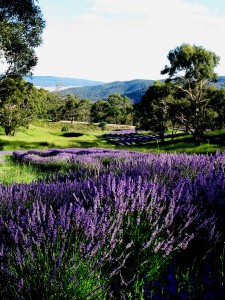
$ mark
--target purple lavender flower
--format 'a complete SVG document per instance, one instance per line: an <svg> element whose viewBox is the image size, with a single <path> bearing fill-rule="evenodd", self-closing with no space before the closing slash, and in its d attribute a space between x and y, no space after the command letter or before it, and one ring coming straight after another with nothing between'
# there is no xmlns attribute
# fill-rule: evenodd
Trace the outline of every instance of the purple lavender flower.
<svg viewBox="0 0 225 300"><path fill-rule="evenodd" d="M90 274L97 270L108 270L108 274L123 279L123 283L130 282L139 273L150 273L153 269L154 258L164 259L183 250L187 251L191 245L200 244L206 251L210 251L212 243L224 237L225 178L224 171L225 153L218 153L213 156L177 154L164 154L140 153L130 151L92 148L88 149L70 148L66 149L34 150L28 151L15 151L14 156L22 161L43 163L65 161L76 167L76 172L72 171L65 175L60 174L28 184L0 185L0 246L1 252L0 267L5 278L9 278L10 264L14 262L16 268L28 264L28 256L31 261L38 261L42 256L38 256L37 249L51 256L51 274L53 282L65 266L65 262L73 262L72 257L76 256L86 262L90 267ZM21 289L27 283L18 277ZM133 274L129 274L128 270L131 265ZM76 253L70 253L71 249L76 249ZM103 271L97 275L103 277ZM6 289L10 289L9 283ZM72 273L70 280L74 277Z"/></svg>

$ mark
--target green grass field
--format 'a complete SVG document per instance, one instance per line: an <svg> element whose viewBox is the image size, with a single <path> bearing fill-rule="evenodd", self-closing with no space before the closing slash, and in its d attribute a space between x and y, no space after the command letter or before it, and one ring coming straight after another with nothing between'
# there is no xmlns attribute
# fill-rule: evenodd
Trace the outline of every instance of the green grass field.
<svg viewBox="0 0 225 300"><path fill-rule="evenodd" d="M99 147L126 149L147 152L155 151L160 152L176 152L180 153L184 152L192 154L195 153L214 153L217 151L224 151L225 147L225 129L207 133L201 145L196 148L194 141L190 135L183 137L178 137L171 141L171 139L165 139L165 143L161 145L160 141L156 142L150 142L144 145L124 146L116 146L106 141L103 137L103 133L99 127L95 124L75 123L72 124L67 122L40 122L34 125L30 125L29 129L22 128L16 132L15 136L6 136L3 129L0 127L0 150L18 150L39 149L58 148L79 147L84 148L95 147ZM121 129L131 128L130 126L120 125L108 126L108 132L111 131ZM61 130L65 123L68 128L68 132L62 132Z"/></svg>
<svg viewBox="0 0 225 300"><path fill-rule="evenodd" d="M38 149L56 148L79 147L97 147L102 146L99 140L99 136L101 135L101 131L97 129L94 125L90 126L86 125L80 125L68 124L69 130L67 133L61 131L63 124L59 123L50 123L45 123L33 125L30 125L29 130L22 128L17 132L16 132L15 136L5 136L3 130L0 131L0 146L1 150ZM67 134L71 132L71 135Z"/></svg>
<svg viewBox="0 0 225 300"><path fill-rule="evenodd" d="M116 146L106 141L103 136L104 132L95 124L75 123L71 124L70 122L39 122L30 126L29 129L22 128L16 132L15 136L6 136L2 128L0 128L0 150L22 150L37 149L60 148L88 148L92 147L103 148L122 149L145 152L155 152L159 153L172 152L181 153L185 152L189 154L197 153L200 154L207 154L214 153L217 151L224 151L225 147L225 129L207 133L201 145L196 147L194 141L190 135L183 137L176 137L173 142L170 138L165 140L163 144L159 141L153 141L143 145L121 146ZM12 155L7 155L0 164L0 183L4 183L8 184L14 182L30 182L48 173L48 170L39 170L31 166L23 165L13 162ZM133 127L122 125L112 125L108 127L108 132L120 129L130 129ZM66 124L68 131L64 132L60 131ZM65 165L61 169L65 170ZM56 168L58 171L59 167Z"/></svg>

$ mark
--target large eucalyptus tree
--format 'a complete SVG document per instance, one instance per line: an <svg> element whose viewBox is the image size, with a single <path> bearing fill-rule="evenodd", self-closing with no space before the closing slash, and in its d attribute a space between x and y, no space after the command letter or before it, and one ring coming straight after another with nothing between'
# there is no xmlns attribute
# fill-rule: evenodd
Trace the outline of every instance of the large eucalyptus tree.
<svg viewBox="0 0 225 300"><path fill-rule="evenodd" d="M4 62L6 67L4 73L5 76L21 76L29 74L37 63L37 57L33 49L42 44L42 33L45 26L45 23L37 0L0 0L0 59ZM3 73L3 69L0 69L0 72Z"/></svg>
<svg viewBox="0 0 225 300"><path fill-rule="evenodd" d="M205 95L205 90L207 87L207 83L217 81L217 75L213 69L218 65L220 59L215 53L207 50L200 46L185 44L182 45L170 51L167 57L170 63L170 67L166 65L160 74L169 74L168 81L173 80L176 86L184 95L188 102L188 110L186 115L182 109L182 113L177 115L179 121L186 125L193 136L197 145L201 142L205 129L206 131L207 122L205 122L208 116L209 99Z"/></svg>

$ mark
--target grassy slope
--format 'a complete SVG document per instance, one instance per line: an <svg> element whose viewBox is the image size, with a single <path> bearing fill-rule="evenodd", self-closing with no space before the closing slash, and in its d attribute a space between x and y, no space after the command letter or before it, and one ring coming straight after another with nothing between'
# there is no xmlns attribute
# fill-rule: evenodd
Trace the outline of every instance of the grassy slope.
<svg viewBox="0 0 225 300"><path fill-rule="evenodd" d="M63 125L60 123L50 123L46 124L44 123L40 126L31 125L29 129L21 129L17 132L15 136L5 136L2 130L0 132L0 150L39 149L55 148L80 147L98 147L103 145L99 141L99 136L101 135L101 131L96 129L93 125L91 128L86 125L78 125L68 124L69 128L70 128L69 132L74 133L69 137L65 137L61 131Z"/></svg>
<svg viewBox="0 0 225 300"><path fill-rule="evenodd" d="M177 138L172 143L171 139L167 139L163 145L159 142L150 142L146 145L134 146L116 146L109 143L103 139L101 130L99 129L97 125L92 125L77 123L76 124L66 123L70 131L64 133L60 130L64 124L60 123L41 123L31 126L28 130L22 129L16 133L16 135L12 137L4 135L4 131L0 128L0 150L20 150L37 149L60 148L78 147L85 148L93 147L125 149L130 150L148 152L175 152L180 153L185 152L190 154L197 153L205 153L203 154L214 153L217 151L224 151L225 143L225 130L216 131L212 133L208 133L201 145L196 147L190 135L188 136ZM5 162L0 163L0 183L22 182L29 182L38 178L42 175L46 174L46 171L36 169L31 166L21 166L12 162L9 155ZM124 130L124 126L109 126L109 131L120 128Z"/></svg>
<svg viewBox="0 0 225 300"><path fill-rule="evenodd" d="M40 123L33 126L32 124L28 130L22 128L17 132L15 136L5 136L3 129L0 127L0 150L22 150L37 149L60 148L74 148L78 147L85 148L94 147L115 148L115 146L107 143L102 137L102 132L97 125L92 125L77 123L72 124L67 122L63 123ZM9 184L13 182L30 182L50 172L46 171L40 170L31 166L21 165L12 162L10 158L13 155L6 155L4 161L5 162L0 162L0 184L2 183ZM69 131L64 134L61 130L64 125L68 125ZM109 126L110 131L118 128L125 129L124 126Z"/></svg>
<svg viewBox="0 0 225 300"><path fill-rule="evenodd" d="M13 136L5 136L2 128L0 128L0 150L19 150L57 148L80 147L101 147L125 149L147 152L153 151L162 152L175 152L182 153L180 152L195 153L213 153L217 151L224 151L225 143L225 129L212 132L207 134L204 140L200 146L196 147L191 136L188 136L177 138L172 143L171 139L166 139L165 143L163 144L155 142L150 142L146 145L124 146L115 146L105 141L102 136L102 132L97 125L92 125L80 123L56 123L52 122L44 123L40 123L32 126L31 124L29 130L22 128ZM118 125L116 126L110 125L107 131L126 128L126 126ZM61 130L64 124L68 125L69 131L64 134Z"/></svg>

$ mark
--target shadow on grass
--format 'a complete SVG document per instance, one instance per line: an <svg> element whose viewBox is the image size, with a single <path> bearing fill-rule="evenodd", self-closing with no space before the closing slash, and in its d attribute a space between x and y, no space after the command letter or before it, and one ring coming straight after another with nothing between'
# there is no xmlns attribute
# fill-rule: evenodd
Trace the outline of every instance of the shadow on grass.
<svg viewBox="0 0 225 300"><path fill-rule="evenodd" d="M83 133L69 132L65 132L67 133L63 133L62 136L65 137L80 137L84 135Z"/></svg>
<svg viewBox="0 0 225 300"><path fill-rule="evenodd" d="M207 135L204 139L205 142L207 142L220 145L223 146L225 146L225 135L223 134L219 134L215 135Z"/></svg>
<svg viewBox="0 0 225 300"><path fill-rule="evenodd" d="M86 141L82 142L83 141L77 141L79 142L70 143L69 148L103 148L104 146L104 145L97 141L89 141L91 142ZM111 146L112 148L112 145Z"/></svg>
<svg viewBox="0 0 225 300"><path fill-rule="evenodd" d="M15 141L4 141L0 140L0 150L22 150L39 149L54 148L55 146L55 144L54 143L42 142L33 142Z"/></svg>
<svg viewBox="0 0 225 300"><path fill-rule="evenodd" d="M182 153L195 154L193 153L200 154L207 154L214 153L217 151L224 151L225 144L224 140L214 136L210 139L207 137L204 138L200 146L196 146L194 139L190 136L187 136L183 138L180 137L173 140L171 139L166 139L162 144L159 140L158 142L152 141L147 143L132 145L114 145L114 148L119 149L124 149L133 151L148 152L155 152L160 153L171 152ZM110 143L111 147L113 147L113 143Z"/></svg>
<svg viewBox="0 0 225 300"><path fill-rule="evenodd" d="M135 145L131 145L127 146L125 145L117 146L107 141L100 135L96 135L97 139L92 141L88 140L88 136L86 141L70 141L65 147L61 147L52 142L43 141L37 142L20 140L14 141L0 140L0 150L25 150L38 149L61 148L109 148L131 150L145 152L149 152L153 151L160 152L174 152L181 153L185 152L192 153L212 153L218 151L224 151L225 143L225 133L211 136L206 135L203 140L202 144L197 148L192 137L187 135L185 138L176 138L172 141L171 139L166 139L164 143L152 141L145 144ZM72 132L70 133L64 133L64 136L72 134L70 137L77 137L85 135L81 133Z"/></svg>

